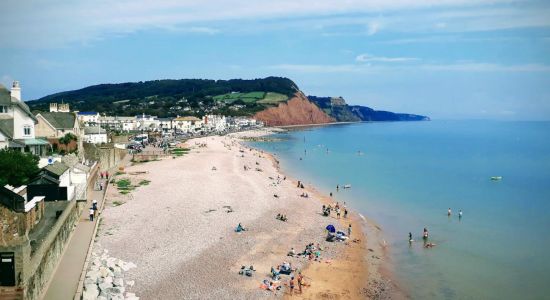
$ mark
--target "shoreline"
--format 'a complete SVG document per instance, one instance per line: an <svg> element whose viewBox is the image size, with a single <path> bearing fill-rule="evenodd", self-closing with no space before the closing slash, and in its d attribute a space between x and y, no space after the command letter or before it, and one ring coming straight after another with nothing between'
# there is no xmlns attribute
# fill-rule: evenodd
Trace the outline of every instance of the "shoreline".
<svg viewBox="0 0 550 300"><path fill-rule="evenodd" d="M324 287L332 279L337 276L342 276L346 277L350 267L368 270L359 274L362 276L352 278L354 282L346 282L347 285L338 287L333 285L331 289L338 289L349 290L350 287L365 286L363 296L369 299L373 298L378 299L408 299L404 291L400 288L390 267L389 247L383 237L381 226L372 219L363 215L357 210L352 208L348 208L350 217L346 219L342 218L337 221L341 224L347 221L352 224L353 231L352 235L358 234L360 238L360 249L363 251L355 251L356 248L346 248L339 256L338 260L342 261L353 257L353 261L360 264L351 266L335 275L326 278ZM314 195L321 204L330 205L334 205L335 201L328 195L323 194L311 183L307 183L305 189L310 195ZM259 134L254 134L254 136L246 136L254 138L263 137L279 132L286 131L288 127L276 126L278 127L269 127ZM277 171L284 176L289 176L281 170L280 163L275 154L257 149L269 157ZM325 297L330 295L323 294L323 289L309 289L309 293L305 293L303 299L316 299L320 296ZM314 265L309 265L304 272L313 269L315 273L320 274L328 270L320 270ZM353 124L362 122L335 122L337 123L315 124L320 126L325 125ZM291 128L310 127L310 125L292 125ZM288 177L295 182L298 181L292 177ZM248 140L244 140L241 143L251 142ZM337 219L331 215L330 218L334 218L336 223ZM311 295L318 291L318 295ZM245 145L247 147L255 148Z"/></svg>
<svg viewBox="0 0 550 300"><path fill-rule="evenodd" d="M170 157L155 161L132 165L114 180L127 179L137 188L129 193L122 193L114 187L109 193L106 207L102 214L102 222L93 250L94 262L87 273L93 272L102 263L117 262L128 269L118 274L131 286L125 286L125 292L143 299L163 298L168 299L186 298L195 299L230 297L236 299L288 297L288 279L285 275L279 283L282 288L276 291L267 291L259 288L261 281L268 277L270 267L289 260L295 268L303 271L310 286L304 289L304 294L293 296L308 299L323 297L339 299L374 298L387 298L388 285L378 281L382 278L375 263L383 259L370 259L367 254L383 258L383 253L378 251L372 235L367 240L362 232L368 225L355 211L350 210L350 219L328 219L321 214L321 204L331 200L308 185L309 198L301 198L295 181L274 179L284 177L272 155L243 144L243 137L251 132L220 136L196 138L186 142L191 151L181 157ZM343 220L352 222L353 229L352 236L360 236L361 242L330 243L325 241L324 227L331 222L345 232L347 225ZM292 246L299 252L309 242L320 243L323 249L320 262L309 261L305 258L285 256ZM254 264L255 271L251 278L239 274L240 267ZM235 224L240 223L251 230L239 234L234 232ZM287 214L289 222L282 222L274 218L277 213ZM254 134L267 135L275 131L271 129L257 130ZM143 187L139 182L148 181Z"/></svg>

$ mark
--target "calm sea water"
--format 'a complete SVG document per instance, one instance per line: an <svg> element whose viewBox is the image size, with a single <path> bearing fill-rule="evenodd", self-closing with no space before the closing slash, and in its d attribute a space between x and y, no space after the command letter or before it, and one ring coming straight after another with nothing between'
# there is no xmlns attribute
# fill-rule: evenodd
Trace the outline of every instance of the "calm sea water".
<svg viewBox="0 0 550 300"><path fill-rule="evenodd" d="M550 122L445 121L423 122L368 123L330 126L298 130L276 135L281 141L253 144L277 155L284 170L305 181L313 183L324 192L333 192L337 200L346 201L350 206L379 223L391 248L390 252L396 275L406 292L416 299L550 299ZM432 249L422 248L421 236L424 226L430 231L430 240L438 245ZM351 184L352 188L335 193L336 184ZM416 241L409 247L408 232L412 232ZM491 181L490 176L503 176L502 181ZM463 216L460 221L456 214L461 208ZM446 217L449 206L454 214L450 217Z"/></svg>

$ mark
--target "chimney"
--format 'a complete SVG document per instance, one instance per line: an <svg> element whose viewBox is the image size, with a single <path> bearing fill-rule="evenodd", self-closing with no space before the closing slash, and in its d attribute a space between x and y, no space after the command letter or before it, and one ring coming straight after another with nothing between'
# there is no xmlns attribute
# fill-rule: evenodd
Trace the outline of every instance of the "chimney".
<svg viewBox="0 0 550 300"><path fill-rule="evenodd" d="M50 112L57 112L58 110L57 103L50 103Z"/></svg>
<svg viewBox="0 0 550 300"><path fill-rule="evenodd" d="M63 103L59 105L59 112L70 112L69 108L69 104L67 103Z"/></svg>
<svg viewBox="0 0 550 300"><path fill-rule="evenodd" d="M11 92L11 97L15 98L20 101L21 101L21 89L18 81L14 81L12 85Z"/></svg>

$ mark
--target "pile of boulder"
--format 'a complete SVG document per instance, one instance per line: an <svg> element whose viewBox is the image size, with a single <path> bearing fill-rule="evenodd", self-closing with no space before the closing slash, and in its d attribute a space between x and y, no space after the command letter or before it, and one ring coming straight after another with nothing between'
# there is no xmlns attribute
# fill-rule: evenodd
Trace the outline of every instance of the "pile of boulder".
<svg viewBox="0 0 550 300"><path fill-rule="evenodd" d="M125 262L108 255L108 250L105 249L102 254L92 253L90 266L86 274L84 285L83 299L86 300L96 299L101 300L138 300L139 298L134 293L126 292L125 286L132 287L135 282L130 280L124 280L124 272L136 267L136 265L130 262Z"/></svg>

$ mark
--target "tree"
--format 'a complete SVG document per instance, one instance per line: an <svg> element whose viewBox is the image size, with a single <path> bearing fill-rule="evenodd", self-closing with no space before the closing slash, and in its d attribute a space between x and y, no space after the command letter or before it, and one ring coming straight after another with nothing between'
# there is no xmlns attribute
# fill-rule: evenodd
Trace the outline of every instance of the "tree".
<svg viewBox="0 0 550 300"><path fill-rule="evenodd" d="M64 136L58 139L59 143L63 144L65 147L66 150L69 143L70 144L72 140L76 141L77 139L76 135L75 135L71 133L68 133Z"/></svg>
<svg viewBox="0 0 550 300"><path fill-rule="evenodd" d="M12 149L2 149L0 152L0 185L3 186L7 184L18 186L25 184L37 174L39 170L38 165L39 160L38 156Z"/></svg>

